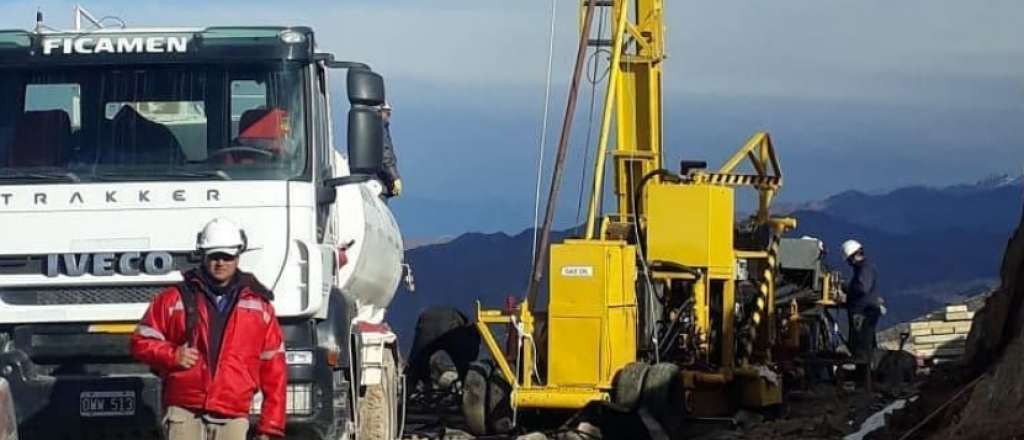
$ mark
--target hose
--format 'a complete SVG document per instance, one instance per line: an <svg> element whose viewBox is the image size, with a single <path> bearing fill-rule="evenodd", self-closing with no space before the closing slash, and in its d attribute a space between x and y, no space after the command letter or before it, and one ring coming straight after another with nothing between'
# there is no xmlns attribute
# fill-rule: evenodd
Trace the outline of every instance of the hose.
<svg viewBox="0 0 1024 440"><path fill-rule="evenodd" d="M668 261L656 260L651 262L651 267L657 268L666 271L686 273L694 276L698 278L702 277L702 273L698 269L678 263Z"/></svg>
<svg viewBox="0 0 1024 440"><path fill-rule="evenodd" d="M642 194L642 188L651 178L657 175L668 175L672 173L667 170L658 170L641 178L637 188L633 191L634 196L632 201L634 220L632 224L637 242L642 278L645 284L645 291L654 296L655 299L664 306L666 303L667 299L663 297L658 297L651 274L651 269L648 263L645 235L644 231L640 226L640 214L637 194ZM657 336L656 332L652 328L651 332L642 335L645 339L656 340ZM657 348L655 348L655 360L660 363L660 354ZM650 303L646 305L648 309L654 309L649 295L646 299ZM647 341L640 341L642 347ZM658 341L654 343L658 346Z"/></svg>
<svg viewBox="0 0 1024 440"><path fill-rule="evenodd" d="M682 330L679 326L685 317L685 312L691 308L695 303L695 299L691 298L681 305L679 318L673 321L670 325L657 349L659 356L663 358L668 356L670 346L662 345L674 341Z"/></svg>
<svg viewBox="0 0 1024 440"><path fill-rule="evenodd" d="M550 23L549 46L544 102L544 106L538 156L538 168L537 172L533 232L533 247L531 255L534 260L530 264L535 264L537 255L536 248L538 244L540 202L542 181L547 137L549 113L550 107L550 95L552 80L552 67L555 42L555 28L557 20L557 6L558 0L552 1L552 7Z"/></svg>
<svg viewBox="0 0 1024 440"><path fill-rule="evenodd" d="M669 181L677 183L683 180L678 174L666 169L658 169L650 172L643 176L637 184L633 192L633 198L632 203L633 207L634 223L636 224L637 242L642 256L646 256L646 233L643 228L639 227L642 206L641 201L646 184L654 177L662 177Z"/></svg>
<svg viewBox="0 0 1024 440"><path fill-rule="evenodd" d="M401 374L401 404L402 408L400 416L401 421L399 424L399 434L398 439L404 438L405 429L407 414L407 406L406 404L408 396L407 393L407 382L405 374Z"/></svg>

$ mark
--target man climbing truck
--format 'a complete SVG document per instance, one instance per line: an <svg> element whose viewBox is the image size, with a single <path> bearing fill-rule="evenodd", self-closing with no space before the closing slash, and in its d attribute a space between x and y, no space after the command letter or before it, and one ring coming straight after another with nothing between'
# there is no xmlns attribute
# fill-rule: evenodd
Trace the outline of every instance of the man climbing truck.
<svg viewBox="0 0 1024 440"><path fill-rule="evenodd" d="M395 336L383 318L402 276L403 244L395 219L379 195L383 188L372 177L380 170L382 153L380 106L385 100L383 79L364 64L337 61L316 49L314 32L306 27L214 27L190 29L94 29L86 31L0 31L0 184L0 377L10 382L22 438L130 438L155 436L159 431L162 392L149 367L132 359L128 341L155 294L182 281L180 273L199 266L196 232L213 218L226 218L245 231L246 249L238 264L271 290L285 343L287 372L287 438L392 440L397 437L401 371ZM347 151L335 147L327 72L335 68L347 72ZM251 417L257 422L262 399L255 389Z"/></svg>

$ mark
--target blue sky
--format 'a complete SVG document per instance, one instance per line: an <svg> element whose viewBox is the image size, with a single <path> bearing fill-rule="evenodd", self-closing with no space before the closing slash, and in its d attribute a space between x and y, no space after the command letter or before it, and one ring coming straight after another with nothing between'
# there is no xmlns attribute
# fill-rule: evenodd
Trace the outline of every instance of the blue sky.
<svg viewBox="0 0 1024 440"><path fill-rule="evenodd" d="M788 180L780 199L795 201L821 198L847 189L880 190L907 184L943 184L975 180L994 173L1020 173L1024 159L1024 34L1018 18L1024 16L1024 3L1017 0L868 0L825 2L810 0L666 1L669 60L664 65L666 145L673 165L682 156L720 163L758 129L772 133ZM367 61L386 76L395 111L393 131L408 194L393 203L408 236L418 239L467 231L517 231L531 224L552 1L465 0L255 1L182 1L170 2L97 0L84 4L96 15L118 15L132 26L242 24L307 24L319 31L321 47L345 58ZM578 18L575 0L559 0L548 154L554 151L573 57ZM73 2L4 0L0 6L0 27L32 27L36 6L42 6L50 26L70 27ZM574 224L590 90L583 94L558 223Z"/></svg>

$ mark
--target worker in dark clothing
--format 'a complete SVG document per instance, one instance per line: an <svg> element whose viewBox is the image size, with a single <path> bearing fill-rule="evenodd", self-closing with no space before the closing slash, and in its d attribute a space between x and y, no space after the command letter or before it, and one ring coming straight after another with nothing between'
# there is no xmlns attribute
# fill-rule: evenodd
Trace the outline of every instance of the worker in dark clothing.
<svg viewBox="0 0 1024 440"><path fill-rule="evenodd" d="M273 294L252 275L238 269L239 255L247 249L245 233L227 219L213 219L198 236L197 249L204 257L202 267L182 272L184 281L163 291L153 299L130 341L130 350L135 358L149 365L163 381L163 437L168 440L244 440L248 439L250 410L257 390L262 396L261 414L254 431L257 439L283 438L285 433L287 390L287 372L283 335L272 304Z"/></svg>
<svg viewBox="0 0 1024 440"><path fill-rule="evenodd" d="M870 355L876 344L875 334L878 322L882 313L877 288L877 271L874 265L867 260L863 247L860 243L854 240L848 240L842 244L842 250L847 262L853 268L853 275L849 283L845 286L846 298L846 307L850 318L849 333L849 343L852 356L855 362L870 362Z"/></svg>
<svg viewBox="0 0 1024 440"><path fill-rule="evenodd" d="M386 190L387 197L393 197L400 196L402 192L402 181L397 166L397 161L390 132L390 119L392 108L389 103L385 103L380 107L383 123L383 167L378 175Z"/></svg>
<svg viewBox="0 0 1024 440"><path fill-rule="evenodd" d="M413 390L420 386L427 390L431 388L429 382L431 378L431 357L441 351L447 353L455 367L459 379L464 379L472 362L477 359L481 340L473 322L459 310L448 307L435 307L422 312L418 319L406 374L407 380Z"/></svg>

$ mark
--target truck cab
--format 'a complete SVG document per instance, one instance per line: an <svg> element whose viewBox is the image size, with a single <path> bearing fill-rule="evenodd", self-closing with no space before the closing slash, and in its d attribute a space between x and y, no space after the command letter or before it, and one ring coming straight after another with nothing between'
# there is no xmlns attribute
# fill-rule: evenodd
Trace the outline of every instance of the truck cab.
<svg viewBox="0 0 1024 440"><path fill-rule="evenodd" d="M365 64L335 61L332 55L318 51L313 30L305 27L209 27L169 29L98 29L87 31L0 31L0 141L0 377L10 382L22 438L65 436L96 432L103 436L158 436L162 413L160 380L129 355L127 342L151 299L201 262L195 251L198 230L215 216L228 218L245 229L249 250L241 256L240 266L271 289L287 343L289 437L335 439L347 433L362 438L395 438L401 362L384 315L403 273L403 245L398 226L381 192L382 125L378 107L385 101L383 79ZM330 98L332 71L345 72L348 104L345 145L336 145ZM260 413L260 395L255 395L252 413Z"/></svg>

